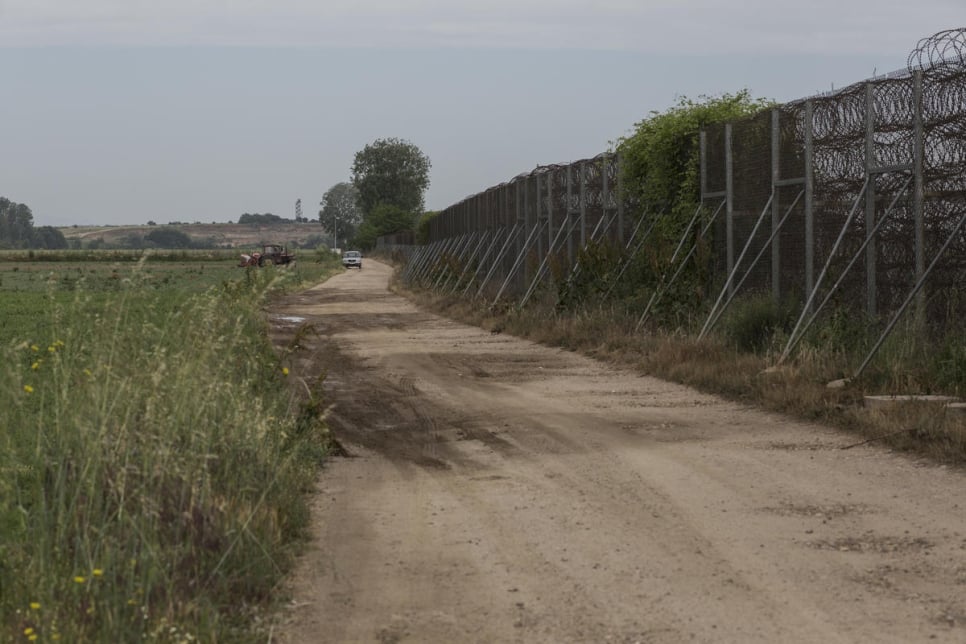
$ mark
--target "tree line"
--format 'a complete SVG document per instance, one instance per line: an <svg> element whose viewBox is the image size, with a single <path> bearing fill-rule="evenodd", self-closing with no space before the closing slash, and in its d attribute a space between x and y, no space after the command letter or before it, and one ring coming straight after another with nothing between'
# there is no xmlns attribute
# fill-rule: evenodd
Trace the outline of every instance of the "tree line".
<svg viewBox="0 0 966 644"><path fill-rule="evenodd" d="M244 213L239 217L238 224L283 224L308 223L309 219L297 216L295 219L289 219L270 213Z"/></svg>
<svg viewBox="0 0 966 644"><path fill-rule="evenodd" d="M68 243L64 235L57 229L51 226L35 226L33 222L33 214L27 205L14 202L4 197L0 197L0 248L9 249L68 249Z"/></svg>

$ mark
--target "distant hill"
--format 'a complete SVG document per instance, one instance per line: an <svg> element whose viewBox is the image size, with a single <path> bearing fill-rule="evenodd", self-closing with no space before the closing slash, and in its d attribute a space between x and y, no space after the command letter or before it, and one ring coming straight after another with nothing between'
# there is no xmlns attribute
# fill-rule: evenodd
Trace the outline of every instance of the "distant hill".
<svg viewBox="0 0 966 644"><path fill-rule="evenodd" d="M150 226L145 225L91 226L58 227L68 241L76 239L85 244L101 238L104 245L110 246L121 245L133 235L143 237L153 230L164 227L175 228L190 236L193 242L212 242L221 247L244 248L253 247L265 243L295 244L303 246L309 241L325 234L324 230L317 221L308 223L239 224L219 223L207 224L199 223Z"/></svg>

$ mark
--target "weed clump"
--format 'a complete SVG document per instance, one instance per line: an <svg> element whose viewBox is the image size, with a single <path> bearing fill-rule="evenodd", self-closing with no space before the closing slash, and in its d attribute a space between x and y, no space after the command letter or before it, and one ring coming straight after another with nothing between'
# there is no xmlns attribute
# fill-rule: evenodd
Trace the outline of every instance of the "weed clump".
<svg viewBox="0 0 966 644"><path fill-rule="evenodd" d="M759 353L768 348L777 337L786 337L791 331L796 319L794 306L787 303L779 303L767 295L746 298L736 301L722 318L720 334L724 340L742 352Z"/></svg>

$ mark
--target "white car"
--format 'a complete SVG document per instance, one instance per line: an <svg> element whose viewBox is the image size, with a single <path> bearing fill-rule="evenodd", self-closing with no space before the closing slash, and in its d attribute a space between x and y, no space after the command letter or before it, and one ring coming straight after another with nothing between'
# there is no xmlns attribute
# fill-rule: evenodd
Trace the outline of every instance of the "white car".
<svg viewBox="0 0 966 644"><path fill-rule="evenodd" d="M342 263L345 268L350 268L355 267L361 270L362 266L362 254L358 251L346 251L342 257Z"/></svg>

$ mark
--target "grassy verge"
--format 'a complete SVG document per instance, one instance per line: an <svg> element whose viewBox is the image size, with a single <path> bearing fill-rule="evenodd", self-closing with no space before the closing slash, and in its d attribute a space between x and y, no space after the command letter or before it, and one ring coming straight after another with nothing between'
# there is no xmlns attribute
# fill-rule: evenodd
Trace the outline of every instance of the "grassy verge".
<svg viewBox="0 0 966 644"><path fill-rule="evenodd" d="M492 308L484 304L425 291L407 291L407 295L427 307L449 317L489 329L496 329L549 345L571 349L644 374L653 375L810 421L821 421L856 433L858 440L872 440L948 463L966 463L966 415L935 404L914 404L888 410L865 408L864 395L939 393L966 396L966 337L948 338L927 345L913 328L897 330L861 379L836 390L825 385L852 372L875 337L861 323L835 316L807 336L792 359L775 370L788 329L788 315L779 308L755 298L736 305L709 338L699 341L694 338L702 320L672 331L654 329L636 333L637 316L618 304L585 305L565 312L536 302L523 310Z"/></svg>
<svg viewBox="0 0 966 644"><path fill-rule="evenodd" d="M29 314L2 317L8 325L0 351L0 639L6 641L264 641L256 626L291 558L308 516L304 496L313 483L326 443L326 428L317 413L303 413L286 383L287 365L268 345L260 306L273 291L296 288L307 271L319 278L334 265L290 269L237 270L215 286L189 288L177 281L158 289L143 263L127 270L106 290L81 278L69 292L57 290L58 276L46 292L22 290L0 293L5 302L14 301Z"/></svg>

